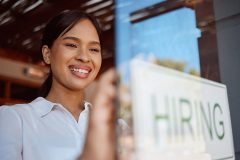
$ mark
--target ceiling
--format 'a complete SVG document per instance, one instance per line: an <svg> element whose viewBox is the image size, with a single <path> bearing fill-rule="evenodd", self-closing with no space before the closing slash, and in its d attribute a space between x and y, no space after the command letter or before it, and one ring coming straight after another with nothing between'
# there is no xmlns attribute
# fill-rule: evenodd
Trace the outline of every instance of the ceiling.
<svg viewBox="0 0 240 160"><path fill-rule="evenodd" d="M8 53L14 54L15 59L18 59L18 57L25 57L30 63L37 64L41 61L40 45L41 39L41 35L44 27L49 18L55 15L61 11L69 9L78 9L94 15L99 21L103 31L104 43L103 50L103 54L105 58L113 55L113 46L114 4L113 0L0 0L0 48L4 48L6 50L11 50Z"/></svg>

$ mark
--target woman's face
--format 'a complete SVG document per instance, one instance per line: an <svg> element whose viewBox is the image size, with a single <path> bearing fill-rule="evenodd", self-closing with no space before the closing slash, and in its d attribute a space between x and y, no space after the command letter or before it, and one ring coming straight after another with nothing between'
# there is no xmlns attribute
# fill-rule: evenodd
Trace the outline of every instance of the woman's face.
<svg viewBox="0 0 240 160"><path fill-rule="evenodd" d="M100 42L98 34L93 24L87 19L83 19L78 22L67 32L63 35L59 36L54 42L52 47L49 51L49 56L50 64L53 76L53 80L52 87L60 86L72 90L76 91L80 91L86 87L90 83L94 80L98 73L100 69L102 60Z"/></svg>

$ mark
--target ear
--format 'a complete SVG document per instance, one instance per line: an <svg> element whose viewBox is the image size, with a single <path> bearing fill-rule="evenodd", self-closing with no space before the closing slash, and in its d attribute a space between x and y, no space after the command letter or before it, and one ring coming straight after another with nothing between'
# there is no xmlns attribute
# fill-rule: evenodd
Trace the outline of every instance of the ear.
<svg viewBox="0 0 240 160"><path fill-rule="evenodd" d="M51 51L48 47L49 46L45 45L43 46L42 47L42 54L44 61L46 64L50 64L51 62L50 63L50 59L51 53L50 55Z"/></svg>

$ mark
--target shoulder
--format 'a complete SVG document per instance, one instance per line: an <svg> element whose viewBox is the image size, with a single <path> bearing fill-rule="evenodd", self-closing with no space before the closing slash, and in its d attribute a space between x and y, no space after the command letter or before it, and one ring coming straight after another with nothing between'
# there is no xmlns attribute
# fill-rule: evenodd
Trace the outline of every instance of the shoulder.
<svg viewBox="0 0 240 160"><path fill-rule="evenodd" d="M8 124L12 125L13 124L21 124L22 120L22 116L21 116L22 114L20 113L24 112L25 109L23 108L26 108L27 104L18 104L14 105L5 105L0 107L0 126ZM1 124L4 123L6 124Z"/></svg>
<svg viewBox="0 0 240 160"><path fill-rule="evenodd" d="M4 105L0 107L0 119L2 119L4 117L8 117L10 115L17 116L17 112L15 110L12 106L16 106L14 105Z"/></svg>
<svg viewBox="0 0 240 160"><path fill-rule="evenodd" d="M29 103L22 104L6 105L0 106L0 118L8 116L21 117L32 112L33 108L38 105L39 99L39 97L37 98L31 102Z"/></svg>
<svg viewBox="0 0 240 160"><path fill-rule="evenodd" d="M22 148L21 150L22 144L22 137L23 125L22 120L16 109L14 109L16 105L9 106L5 105L0 107L0 143L1 145L0 150L0 154L3 159L19 159L16 157L19 157L20 159Z"/></svg>
<svg viewBox="0 0 240 160"><path fill-rule="evenodd" d="M17 114L15 113L19 111L17 110L22 110L29 106L29 104L25 103L27 104L20 104L8 105L4 105L0 106L0 113L11 114L15 114L13 113Z"/></svg>
<svg viewBox="0 0 240 160"><path fill-rule="evenodd" d="M4 105L0 107L0 113L9 114L18 114L16 113L23 111L21 110L25 110L28 109L29 105L30 104L15 104L13 105Z"/></svg>
<svg viewBox="0 0 240 160"><path fill-rule="evenodd" d="M2 138L4 135L4 138L7 134L12 135L12 133L17 132L22 129L22 120L21 116L17 113L15 109L12 108L14 107L8 106L1 106L0 109L0 133L1 131L0 141L4 140Z"/></svg>

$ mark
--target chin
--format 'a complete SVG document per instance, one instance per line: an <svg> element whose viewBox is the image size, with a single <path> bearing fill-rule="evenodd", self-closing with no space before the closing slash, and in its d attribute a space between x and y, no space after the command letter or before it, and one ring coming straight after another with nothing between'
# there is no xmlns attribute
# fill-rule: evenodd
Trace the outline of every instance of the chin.
<svg viewBox="0 0 240 160"><path fill-rule="evenodd" d="M75 90L79 90L79 91L83 90L92 83L90 82L91 83L77 84L71 87Z"/></svg>

